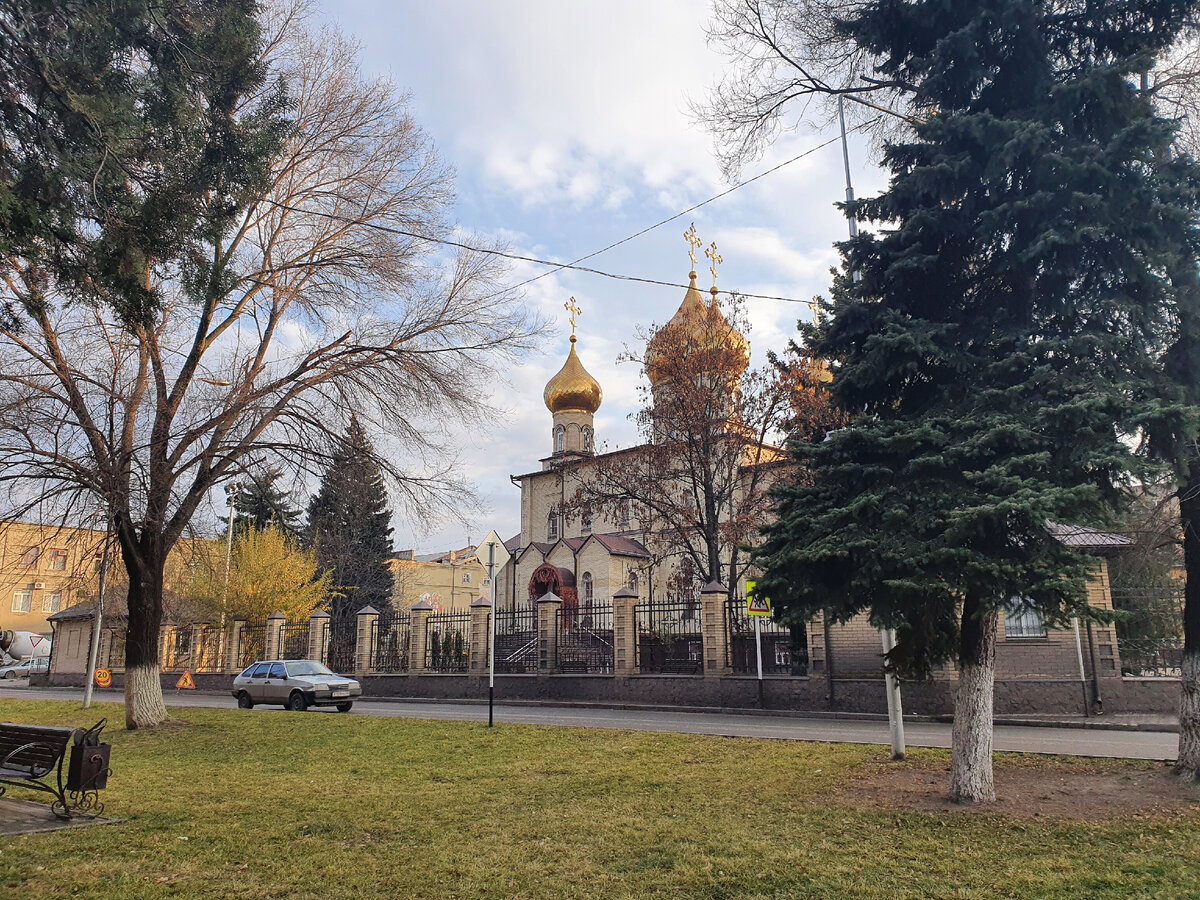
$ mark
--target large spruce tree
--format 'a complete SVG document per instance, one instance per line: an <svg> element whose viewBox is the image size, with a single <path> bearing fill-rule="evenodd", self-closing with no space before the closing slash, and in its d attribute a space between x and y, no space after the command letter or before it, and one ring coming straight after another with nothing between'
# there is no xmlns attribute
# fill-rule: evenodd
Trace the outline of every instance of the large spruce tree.
<svg viewBox="0 0 1200 900"><path fill-rule="evenodd" d="M1188 217L1195 173L1183 166L1168 175L1159 165L1173 132L1137 91L1132 76L1169 44L1195 3L1174 0L1096 4L1038 0L881 1L865 5L841 28L881 63L876 75L928 111L909 140L886 147L889 189L854 210L861 220L879 223L879 230L844 246L845 268L826 316L808 335L811 350L833 363L835 401L856 417L853 426L817 444L794 446L804 477L780 492L780 513L757 557L768 572L759 584L790 617L805 618L822 609L840 621L869 609L874 623L900 631L888 664L919 676L948 661L958 665L950 793L959 802L995 799L991 762L992 691L997 617L1008 603L1031 606L1048 625L1091 614L1083 590L1090 563L1055 541L1050 524L1099 521L1119 499L1121 485L1141 464L1125 434L1166 414L1156 375L1173 301L1163 274L1176 248L1169 238Z"/></svg>
<svg viewBox="0 0 1200 900"><path fill-rule="evenodd" d="M317 494L309 501L306 537L315 548L319 567L332 573L331 623L335 640L343 639L353 630L356 613L366 605L382 612L390 609L393 590L393 578L388 564L393 550L387 491L369 438L358 419L353 417L341 444L333 453Z"/></svg>

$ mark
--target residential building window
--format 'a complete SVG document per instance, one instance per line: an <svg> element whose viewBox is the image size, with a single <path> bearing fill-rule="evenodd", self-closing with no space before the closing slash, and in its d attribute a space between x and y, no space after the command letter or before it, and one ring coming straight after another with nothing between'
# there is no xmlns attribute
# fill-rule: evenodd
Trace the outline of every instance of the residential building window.
<svg viewBox="0 0 1200 900"><path fill-rule="evenodd" d="M547 536L549 541L557 541L559 537L559 515L557 509L552 509L549 514L547 528Z"/></svg>
<svg viewBox="0 0 1200 900"><path fill-rule="evenodd" d="M1016 598L1006 603L1004 616L1005 634L1008 638L1041 637L1045 635L1044 624L1040 613L1029 605L1028 601L1021 598Z"/></svg>
<svg viewBox="0 0 1200 900"><path fill-rule="evenodd" d="M31 546L26 549L22 555L21 560L21 565L28 568L36 567L39 559L39 548L35 546Z"/></svg>
<svg viewBox="0 0 1200 900"><path fill-rule="evenodd" d="M66 571L67 551L62 549L51 549L49 552L48 569L52 571Z"/></svg>
<svg viewBox="0 0 1200 900"><path fill-rule="evenodd" d="M42 602L42 612L45 614L51 614L59 612L61 608L62 593L58 591L53 592L44 592Z"/></svg>
<svg viewBox="0 0 1200 900"><path fill-rule="evenodd" d="M461 581L462 585L471 585L471 574L468 572L464 572L462 575L462 579Z"/></svg>
<svg viewBox="0 0 1200 900"><path fill-rule="evenodd" d="M584 602L590 608L593 600L594 594L593 576L590 572L586 572L581 575L582 589L582 598Z"/></svg>
<svg viewBox="0 0 1200 900"><path fill-rule="evenodd" d="M26 588L14 592L13 597L12 611L19 613L30 613L32 605L33 585L27 585Z"/></svg>

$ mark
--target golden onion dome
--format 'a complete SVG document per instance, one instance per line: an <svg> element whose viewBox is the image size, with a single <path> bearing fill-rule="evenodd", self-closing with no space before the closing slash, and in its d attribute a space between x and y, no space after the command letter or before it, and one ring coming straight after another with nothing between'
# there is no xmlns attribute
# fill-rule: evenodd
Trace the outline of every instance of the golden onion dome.
<svg viewBox="0 0 1200 900"><path fill-rule="evenodd" d="M676 343L683 334L695 340L705 340L741 351L742 371L749 365L750 349L748 340L738 331L732 327L716 305L715 286L712 305L705 302L696 282L696 272L689 272L690 283L681 306L667 324L658 330L647 345L646 360L647 376L653 386L664 377L656 363L657 356L669 348L669 342Z"/></svg>
<svg viewBox="0 0 1200 900"><path fill-rule="evenodd" d="M599 383L584 369L575 349L576 337L573 333L570 338L571 347L567 360L557 374L550 379L544 390L544 400L547 407L553 414L569 410L578 410L593 414L598 410L602 400L602 391Z"/></svg>

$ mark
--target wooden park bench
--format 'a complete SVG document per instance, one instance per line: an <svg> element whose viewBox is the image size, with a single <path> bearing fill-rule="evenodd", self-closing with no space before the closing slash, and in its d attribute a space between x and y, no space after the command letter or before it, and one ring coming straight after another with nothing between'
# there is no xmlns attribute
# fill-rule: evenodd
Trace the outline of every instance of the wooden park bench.
<svg viewBox="0 0 1200 900"><path fill-rule="evenodd" d="M0 722L0 797L6 792L8 785L30 788L51 794L54 798L50 808L58 818L69 819L74 811L98 816L104 809L98 801L97 791L105 787L108 773L109 745L99 743L99 734L107 721L103 719L88 730ZM72 750L65 783L63 769L68 748Z"/></svg>

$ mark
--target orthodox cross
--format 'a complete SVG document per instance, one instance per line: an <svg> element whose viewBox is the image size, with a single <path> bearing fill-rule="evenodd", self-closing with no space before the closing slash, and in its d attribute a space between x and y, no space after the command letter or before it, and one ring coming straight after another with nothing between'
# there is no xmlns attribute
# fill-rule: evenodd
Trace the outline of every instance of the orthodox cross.
<svg viewBox="0 0 1200 900"><path fill-rule="evenodd" d="M694 222L684 234L685 240L690 244L688 253L692 268L694 271L697 261L694 250L702 245L702 241L698 236L696 232Z"/></svg>
<svg viewBox="0 0 1200 900"><path fill-rule="evenodd" d="M568 301L564 303L564 308L570 312L569 319L572 329L572 337L574 337L576 326L576 321L575 317L582 312L573 295Z"/></svg>
<svg viewBox="0 0 1200 900"><path fill-rule="evenodd" d="M723 257L717 253L717 245L714 241L709 248L705 250L705 256L711 260L712 264L710 268L713 278L713 290L716 289L718 273L717 266L723 262Z"/></svg>
<svg viewBox="0 0 1200 900"><path fill-rule="evenodd" d="M808 306L812 314L813 322L816 323L819 310L818 298L814 297L809 300L804 302L806 306Z"/></svg>

